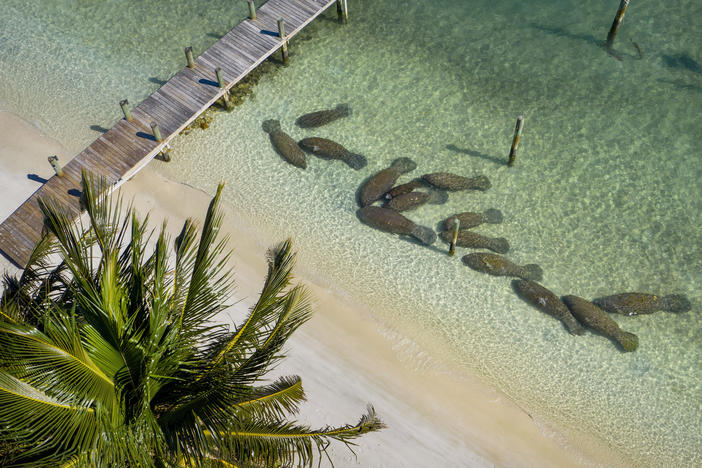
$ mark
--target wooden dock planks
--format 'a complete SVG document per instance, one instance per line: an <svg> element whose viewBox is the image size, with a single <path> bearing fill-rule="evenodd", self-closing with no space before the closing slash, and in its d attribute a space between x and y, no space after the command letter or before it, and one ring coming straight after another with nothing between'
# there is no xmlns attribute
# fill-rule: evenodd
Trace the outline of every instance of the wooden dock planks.
<svg viewBox="0 0 702 468"><path fill-rule="evenodd" d="M0 252L21 269L25 266L43 228L43 217L38 204L39 198L52 197L77 218L79 214L80 175L82 170L106 177L115 188L132 176L152 159L181 131L258 65L284 44L278 36L277 19L284 19L286 36L288 40L338 0L268 0L257 12L257 20L244 20L199 56L193 69L185 67L160 88L132 110L133 121L128 122L124 118L63 166L65 175L61 177L53 176L38 189L0 225ZM153 136L150 125L152 121L158 123L164 141L157 142ZM216 67L221 67L226 88L218 88L215 72Z"/></svg>

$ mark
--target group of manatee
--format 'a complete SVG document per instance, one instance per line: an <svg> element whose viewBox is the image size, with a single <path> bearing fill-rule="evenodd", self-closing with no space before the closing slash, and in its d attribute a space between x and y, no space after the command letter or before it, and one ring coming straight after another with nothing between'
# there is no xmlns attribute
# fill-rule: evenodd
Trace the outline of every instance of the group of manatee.
<svg viewBox="0 0 702 468"><path fill-rule="evenodd" d="M633 292L603 297L588 301L575 295L558 296L538 283L543 277L542 269L536 264L518 265L500 255L509 252L509 242L503 238L491 238L470 230L485 223L501 224L503 217L501 210L491 208L481 213L471 212L457 213L440 223L440 238L447 243L452 242L455 223L460 223L455 245L469 248L490 250L496 253L480 252L471 253L462 257L462 262L474 270L495 276L517 277L512 282L512 287L518 296L534 307L560 320L572 335L584 335L586 326L620 344L622 351L634 351L638 346L638 337L621 329L606 312L627 315L650 314L657 311L685 312L691 309L690 301L683 295L660 296L652 294ZM402 156L388 167L374 174L362 183L358 192L359 207L357 215L361 222L378 230L414 238L425 245L432 245L438 237L433 229L419 225L400 213L427 204L443 204L448 200L448 192L464 190L486 191L492 185L486 176L466 177L446 172L425 174L406 183L395 185L399 177L416 169L416 162ZM282 130L278 120L265 120L262 129L269 134L274 148L286 161L302 169L306 168L306 152L328 159L341 160L356 171L367 165L366 157L351 152L338 143L324 138L310 137L296 142ZM352 114L349 104L339 104L336 108L316 111L300 116L295 123L302 128L316 128Z"/></svg>

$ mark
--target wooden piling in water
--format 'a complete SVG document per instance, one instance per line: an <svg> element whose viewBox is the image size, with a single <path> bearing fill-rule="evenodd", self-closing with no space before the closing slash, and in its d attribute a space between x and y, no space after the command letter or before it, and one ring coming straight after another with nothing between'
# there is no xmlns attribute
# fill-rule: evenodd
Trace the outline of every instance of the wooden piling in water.
<svg viewBox="0 0 702 468"><path fill-rule="evenodd" d="M152 131L153 135L155 138L157 142L162 142L163 140L160 130L157 123L153 120L150 124Z"/></svg>
<svg viewBox="0 0 702 468"><path fill-rule="evenodd" d="M611 49L619 27L622 21L627 7L629 3L629 0L621 0L619 7L616 14L612 25L609 31L606 42L606 46L609 51Z"/></svg>
<svg viewBox="0 0 702 468"><path fill-rule="evenodd" d="M521 114L517 119L513 141L510 149L508 166L511 167L514 163L516 158L516 154L523 126L524 117Z"/></svg>
<svg viewBox="0 0 702 468"><path fill-rule="evenodd" d="M58 157L55 155L53 155L48 157L48 161L52 166L54 170L56 175L59 177L63 177L64 176L64 172L62 168L58 162Z"/></svg>
<svg viewBox="0 0 702 468"><path fill-rule="evenodd" d="M123 112L124 116L127 121L133 121L133 117L132 116L129 108L128 107L129 103L127 99L125 99L120 101L120 106Z"/></svg>
<svg viewBox="0 0 702 468"><path fill-rule="evenodd" d="M284 22L283 17L277 20L278 26L278 31L280 39L283 43L281 50L282 50L282 55L283 65L288 65L288 49L287 38L285 33Z"/></svg>
<svg viewBox="0 0 702 468"><path fill-rule="evenodd" d="M249 16L250 20L255 20L257 19L255 7L254 0L248 0L249 12Z"/></svg>
<svg viewBox="0 0 702 468"><path fill-rule="evenodd" d="M193 56L192 47L189 46L185 48L185 52L187 63L188 68L194 68L195 64Z"/></svg>
<svg viewBox="0 0 702 468"><path fill-rule="evenodd" d="M336 4L337 8L337 12L338 20L340 23L344 24L348 22L348 11L347 0L337 0Z"/></svg>
<svg viewBox="0 0 702 468"><path fill-rule="evenodd" d="M215 68L215 72L219 88L225 89L226 85L222 75L222 71L220 67ZM227 110L231 110L231 105L229 97L229 93L226 89L222 95L222 99Z"/></svg>
<svg viewBox="0 0 702 468"><path fill-rule="evenodd" d="M449 248L449 256L454 256L459 231L460 227L460 221L458 218L454 217L454 225L452 237Z"/></svg>

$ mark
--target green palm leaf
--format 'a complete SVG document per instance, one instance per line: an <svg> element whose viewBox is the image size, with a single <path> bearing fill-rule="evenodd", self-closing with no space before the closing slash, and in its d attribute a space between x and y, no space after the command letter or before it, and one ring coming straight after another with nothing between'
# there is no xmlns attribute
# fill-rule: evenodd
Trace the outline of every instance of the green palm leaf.
<svg viewBox="0 0 702 468"><path fill-rule="evenodd" d="M247 398L236 403L237 409L243 413L241 419L250 416L259 419L283 419L289 414L297 413L299 409L299 404L306 400L300 377L296 376L282 377L272 384L254 389L254 390Z"/></svg>

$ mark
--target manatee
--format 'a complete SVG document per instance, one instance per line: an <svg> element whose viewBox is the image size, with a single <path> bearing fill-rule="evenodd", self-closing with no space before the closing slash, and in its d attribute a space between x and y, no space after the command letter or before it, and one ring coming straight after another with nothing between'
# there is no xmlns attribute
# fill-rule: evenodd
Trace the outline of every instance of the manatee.
<svg viewBox="0 0 702 468"><path fill-rule="evenodd" d="M330 159L337 159L342 161L352 168L358 170L366 166L367 162L366 158L360 154L352 153L340 144L328 139L316 137L301 139L298 143L301 148L323 158Z"/></svg>
<svg viewBox="0 0 702 468"><path fill-rule="evenodd" d="M691 310L691 304L686 296L677 294L665 296L634 292L630 292L594 299L593 303L608 312L632 316L630 315L650 314L660 310L674 312L685 312Z"/></svg>
<svg viewBox="0 0 702 468"><path fill-rule="evenodd" d="M488 249L501 254L506 254L509 250L509 244L507 240L503 238L493 238L482 235L469 230L459 230L456 245L462 247L466 247L480 249ZM453 233L449 231L442 231L439 235L444 242L451 243Z"/></svg>
<svg viewBox="0 0 702 468"><path fill-rule="evenodd" d="M418 225L404 216L393 210L376 206L366 206L361 208L356 212L361 221L371 227L387 232L397 234L413 236L425 245L430 245L434 243L436 239L436 233L430 228Z"/></svg>
<svg viewBox="0 0 702 468"><path fill-rule="evenodd" d="M438 188L451 191L469 190L477 190L484 191L490 188L491 184L488 178L482 175L470 178L444 172L437 172L439 173L424 174L422 177L425 181Z"/></svg>
<svg viewBox="0 0 702 468"><path fill-rule="evenodd" d="M389 191L399 176L416 168L416 164L409 158L403 157L394 161L390 167L380 171L367 180L361 187L359 193L359 202L362 207L370 204L382 197L385 193Z"/></svg>
<svg viewBox="0 0 702 468"><path fill-rule="evenodd" d="M352 111L349 104L338 104L335 109L321 110L305 114L299 117L295 122L300 128L310 128L322 126L341 118L351 115Z"/></svg>
<svg viewBox="0 0 702 468"><path fill-rule="evenodd" d="M445 191L432 191L427 192L421 191L415 191L402 194L391 199L386 204L387 207L396 211L406 211L414 209L427 203L432 204L442 204L446 202L448 197Z"/></svg>
<svg viewBox="0 0 702 468"><path fill-rule="evenodd" d="M473 212L464 212L456 214L444 220L441 227L445 230L452 230L454 225L454 218L457 218L460 222L459 229L467 229L475 227L485 223L498 224L503 221L503 216L501 210L490 208L481 213Z"/></svg>
<svg viewBox="0 0 702 468"><path fill-rule="evenodd" d="M627 352L636 350L638 346L638 337L631 333L623 331L615 321L601 309L594 304L582 298L572 295L567 295L562 298L563 301L578 321L587 327L590 328L615 341Z"/></svg>
<svg viewBox="0 0 702 468"><path fill-rule="evenodd" d="M533 281L521 279L512 280L512 285L518 296L538 309L562 321L570 333L576 335L581 335L585 333L585 329L580 324L571 313L566 305L553 293L539 284Z"/></svg>
<svg viewBox="0 0 702 468"><path fill-rule="evenodd" d="M282 157L295 166L306 169L306 158L305 154L294 140L287 134L281 130L280 124L280 120L267 120L263 122L262 127L264 131L270 134L270 139L275 149Z"/></svg>
<svg viewBox="0 0 702 468"><path fill-rule="evenodd" d="M508 276L517 277L528 280L541 281L543 273L539 265L531 264L520 266L499 255L481 252L464 255L462 258L464 264L475 270L495 276Z"/></svg>
<svg viewBox="0 0 702 468"><path fill-rule="evenodd" d="M399 185L394 187L384 195L386 199L391 199L400 195L408 193L414 191L416 188L425 187L426 183L420 178L416 178L404 184Z"/></svg>

